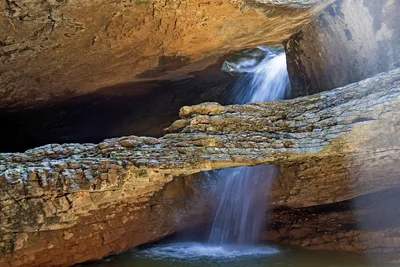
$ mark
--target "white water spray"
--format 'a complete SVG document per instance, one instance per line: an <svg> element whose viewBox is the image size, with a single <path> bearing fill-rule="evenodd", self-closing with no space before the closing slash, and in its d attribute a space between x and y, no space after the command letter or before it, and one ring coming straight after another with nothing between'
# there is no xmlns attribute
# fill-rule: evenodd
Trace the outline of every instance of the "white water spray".
<svg viewBox="0 0 400 267"><path fill-rule="evenodd" d="M274 101L284 99L287 92L290 87L290 84L287 70L286 57L285 52L276 52L272 50L264 47L262 48L265 53L265 58L257 65L249 67L242 67L244 66L251 65L241 62L237 67L237 72L246 73L236 83L232 91L233 91L230 97L235 104L245 104L259 102ZM249 59L247 61L251 61L254 59Z"/></svg>

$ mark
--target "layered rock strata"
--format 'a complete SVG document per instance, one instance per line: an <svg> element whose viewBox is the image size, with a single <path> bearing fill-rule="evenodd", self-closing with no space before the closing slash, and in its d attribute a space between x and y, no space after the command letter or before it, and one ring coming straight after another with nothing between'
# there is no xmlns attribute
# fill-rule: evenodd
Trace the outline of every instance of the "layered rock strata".
<svg viewBox="0 0 400 267"><path fill-rule="evenodd" d="M162 190L164 186L178 177L188 176L202 171L230 167L261 164L275 164L280 166L281 176L276 180L271 193L272 208L283 207L297 208L336 203L357 197L399 187L400 181L396 176L399 157L400 68L369 79L324 93L292 100L244 105L222 106L214 102L182 108L180 112L181 119L172 124L166 131L171 132L161 138L138 137L132 136L106 140L99 144L79 144L49 145L19 153L4 153L0 155L0 217L1 221L0 266L65 266L102 257L130 247L152 241L185 227L192 218L207 212L199 194L199 178L183 179L179 190ZM158 191L162 192L160 198L155 200Z"/></svg>

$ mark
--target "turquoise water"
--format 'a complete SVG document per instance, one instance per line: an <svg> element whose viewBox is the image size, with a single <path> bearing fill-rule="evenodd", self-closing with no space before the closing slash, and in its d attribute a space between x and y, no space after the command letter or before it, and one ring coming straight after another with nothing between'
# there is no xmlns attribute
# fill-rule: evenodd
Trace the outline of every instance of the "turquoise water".
<svg viewBox="0 0 400 267"><path fill-rule="evenodd" d="M188 242L184 243L157 244L140 248L114 256L96 263L89 264L88 267L204 267L208 266L225 267L367 267L372 266L367 260L360 255L355 254L323 252L311 251L302 249L282 248L267 246L216 246L194 242Z"/></svg>

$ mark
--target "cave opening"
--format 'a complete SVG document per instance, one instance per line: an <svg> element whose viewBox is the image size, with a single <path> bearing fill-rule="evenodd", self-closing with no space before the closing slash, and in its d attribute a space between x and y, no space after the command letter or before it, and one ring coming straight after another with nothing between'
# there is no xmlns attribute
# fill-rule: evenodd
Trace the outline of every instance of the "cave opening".
<svg viewBox="0 0 400 267"><path fill-rule="evenodd" d="M0 145L0 152L20 152L43 145L55 143L99 143L105 139L110 138L133 135L142 136L159 137L163 135L163 129L167 127L178 118L179 109L183 106L198 104L205 102L218 102L226 105L226 94L236 78L220 70L222 61L197 73L193 73L191 78L175 81L154 81L125 84L104 88L93 93L71 98L56 100L49 104L43 104L39 107L25 108L8 108L0 109L0 123L5 126L0 133L1 140Z"/></svg>
<svg viewBox="0 0 400 267"><path fill-rule="evenodd" d="M272 66L266 63L267 59L279 54L278 63L286 69L283 46L257 46L259 47L244 50L222 58L215 64L199 72L191 73L192 77L174 81L152 81L119 85L102 89L87 95L59 100L55 99L52 103L30 108L10 108L0 109L0 122L5 126L0 133L0 152L22 152L32 148L48 144L79 143L99 143L105 139L132 135L141 136L160 137L164 135L163 130L179 118L178 114L181 107L206 102L217 102L223 105L232 104L239 104L253 101L251 94L256 86L271 86L267 84L261 84L266 80L262 77ZM272 86L289 87L287 72L280 68L281 81L286 84L276 84ZM280 91L280 98L289 97L289 91ZM268 96L257 96L261 100Z"/></svg>

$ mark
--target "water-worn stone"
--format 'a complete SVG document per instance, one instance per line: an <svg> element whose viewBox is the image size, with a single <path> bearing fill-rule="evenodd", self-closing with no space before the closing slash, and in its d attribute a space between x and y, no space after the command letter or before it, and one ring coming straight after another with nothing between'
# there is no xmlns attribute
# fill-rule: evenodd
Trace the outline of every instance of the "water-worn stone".
<svg viewBox="0 0 400 267"><path fill-rule="evenodd" d="M130 247L155 240L192 224L190 218L202 221L197 213L206 214L203 204L196 201L202 178L179 178L183 184L176 193L167 188L178 177L187 176L203 171L228 167L263 164L275 164L280 166L281 176L276 180L271 193L271 207L283 207L300 208L334 203L400 186L400 181L396 175L400 157L398 153L400 146L400 68L369 79L321 94L291 100L243 105L220 106L217 102L182 108L179 126L168 129L171 133L161 138L140 137L132 136L105 140L99 144L53 144L29 150L24 153L0 153L0 263L15 266L65 266L84 261L97 259ZM310 244L322 244L321 236Z"/></svg>

